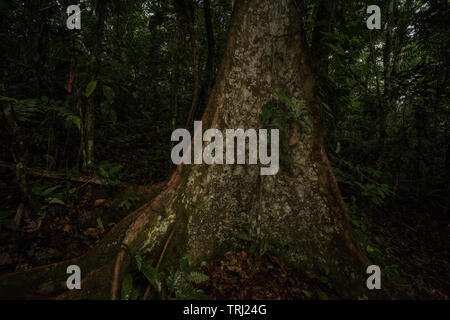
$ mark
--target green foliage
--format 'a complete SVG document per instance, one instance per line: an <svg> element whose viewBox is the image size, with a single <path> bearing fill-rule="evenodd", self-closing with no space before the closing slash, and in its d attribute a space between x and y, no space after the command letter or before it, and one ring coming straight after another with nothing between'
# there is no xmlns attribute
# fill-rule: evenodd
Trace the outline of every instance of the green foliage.
<svg viewBox="0 0 450 320"><path fill-rule="evenodd" d="M185 300L190 300L205 299L207 298L202 289L195 289L194 284L198 284L204 282L208 280L208 276L197 271L193 270L189 263L189 257L183 257L180 262L180 270L175 272L171 274L167 277L167 286L169 293L174 299Z"/></svg>
<svg viewBox="0 0 450 320"><path fill-rule="evenodd" d="M388 277L394 281L396 285L401 286L409 286L409 283L411 283L410 279L408 279L400 273L400 272L398 268L400 267L396 264L390 264L385 267L385 271Z"/></svg>
<svg viewBox="0 0 450 320"><path fill-rule="evenodd" d="M124 300L128 300L130 299L133 288L133 279L131 275L130 274L126 274L122 282L121 291L121 299Z"/></svg>
<svg viewBox="0 0 450 320"><path fill-rule="evenodd" d="M338 159L332 159L333 165L346 172L350 169L341 167L341 158L366 170L375 169L380 173L374 184L366 179L359 185L350 186L341 184L344 193L349 194L356 190L366 199L380 207L387 207L386 200L392 197L393 187L396 183L397 204L418 212L429 211L440 212L445 211L440 204L444 198L444 179L448 179L448 121L450 113L448 101L449 87L447 59L449 32L445 26L448 9L444 2L402 1L394 3L392 45L386 48L389 33L385 29L378 32L369 31L361 32L361 15L368 2L351 2L345 8L345 19L330 21L332 28L326 27L319 30L320 43L311 44L326 57L317 67L324 67L318 78L318 90L320 102L328 116L324 118L327 130L328 154L334 154L338 142L341 147ZM310 41L315 28L314 14L320 11L320 4L308 0L305 19ZM382 16L387 16L388 2L381 4Z"/></svg>
<svg viewBox="0 0 450 320"><path fill-rule="evenodd" d="M269 128L275 128L279 129L280 135L279 134L280 143L280 147L279 152L280 158L282 165L289 167L292 162L292 150L289 144L288 138L289 130L289 120L292 119L292 114L289 112L284 112L277 110L277 103L275 100L271 100L262 106L262 114L263 124ZM270 135L268 139L270 142Z"/></svg>
<svg viewBox="0 0 450 320"><path fill-rule="evenodd" d="M369 245L366 246L366 251L369 257L372 261L380 262L383 261L383 253L377 248L373 246Z"/></svg>
<svg viewBox="0 0 450 320"><path fill-rule="evenodd" d="M109 161L105 160L104 160L97 165L97 169L99 177L105 182L107 182L110 186L114 187L118 186L121 182L122 181L118 178L120 177L120 172L123 167L122 165L118 164L110 163Z"/></svg>
<svg viewBox="0 0 450 320"><path fill-rule="evenodd" d="M150 283L155 290L160 294L162 289L161 285L161 281L160 276L156 269L152 267L151 262L152 261L146 261L148 262L143 262L140 270L142 273Z"/></svg>
<svg viewBox="0 0 450 320"><path fill-rule="evenodd" d="M276 97L263 105L261 111L261 116L263 121L263 125L269 128L276 128L280 130L280 148L279 153L281 162L283 166L289 168L292 163L292 149L289 143L289 134L291 134L291 130L293 125L297 126L298 134L302 135L306 130L311 128L307 115L307 110L304 108L296 107L292 100L283 93L274 89L272 92Z"/></svg>
<svg viewBox="0 0 450 320"><path fill-rule="evenodd" d="M151 285L155 292L160 298L171 299L189 300L198 299L207 299L202 289L196 289L194 286L208 280L208 276L196 270L190 265L188 257L183 257L180 261L179 269L165 277L163 273L158 272L152 265L152 261L145 260L140 254L135 254L135 262L139 272L140 272ZM123 280L122 287L122 299L126 299L130 296L132 279L129 279L132 277L127 277Z"/></svg>
<svg viewBox="0 0 450 320"><path fill-rule="evenodd" d="M377 182L376 179L381 176L381 172L372 168L366 168L356 165L335 156L330 158L334 159L335 165L333 168L336 178L339 183L347 188L347 192L354 194L358 194L372 203L377 206L382 206L388 198L394 195L390 187L386 184Z"/></svg>
<svg viewBox="0 0 450 320"><path fill-rule="evenodd" d="M55 101L51 101L45 96L40 99L17 99L1 96L0 97L0 101L7 101L11 103L16 117L21 123L34 124L43 115L49 115L53 114L61 121L65 121L76 126L79 131L81 123L80 117L76 115L68 109L66 105L60 102ZM44 123L48 118L44 118L40 123Z"/></svg>
<svg viewBox="0 0 450 320"><path fill-rule="evenodd" d="M51 205L64 205L65 203L66 194L62 190L64 186L57 184L48 183L42 184L38 182L34 182L32 185L32 192L37 198L41 204L39 209L38 216L42 219L46 218L47 208Z"/></svg>
<svg viewBox="0 0 450 320"><path fill-rule="evenodd" d="M264 238L262 239L258 239L252 235L257 231L252 229L251 224L243 221L238 221L233 224L233 227L236 232L236 237L244 243L249 247L249 252L253 254L257 254L261 257L267 253L278 253L284 249L278 242L271 239Z"/></svg>
<svg viewBox="0 0 450 320"><path fill-rule="evenodd" d="M86 88L85 93L85 95L88 99L91 95L95 90L97 86L97 81L95 80L90 82L89 82Z"/></svg>
<svg viewBox="0 0 450 320"><path fill-rule="evenodd" d="M316 291L317 294L320 300L329 300L329 298L327 294L323 291L321 289L317 288Z"/></svg>
<svg viewBox="0 0 450 320"><path fill-rule="evenodd" d="M121 201L118 206L120 208L126 209L128 212L131 208L135 208L137 204L138 202L139 204L140 199L139 197L131 196L129 196Z"/></svg>
<svg viewBox="0 0 450 320"><path fill-rule="evenodd" d="M103 85L103 93L109 104L113 104L115 96L115 94L114 90L110 87L106 85Z"/></svg>
<svg viewBox="0 0 450 320"><path fill-rule="evenodd" d="M307 290L302 290L302 292L307 298L311 298L312 296L311 292Z"/></svg>

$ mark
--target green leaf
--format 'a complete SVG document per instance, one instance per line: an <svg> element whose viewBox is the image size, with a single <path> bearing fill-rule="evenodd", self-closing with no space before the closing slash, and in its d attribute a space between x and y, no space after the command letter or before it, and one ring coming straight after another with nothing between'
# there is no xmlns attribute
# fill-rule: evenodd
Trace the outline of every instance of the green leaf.
<svg viewBox="0 0 450 320"><path fill-rule="evenodd" d="M330 43L324 43L324 45L328 47L331 51L332 52L338 55L344 56L345 54L345 52L344 51L340 45L336 46Z"/></svg>
<svg viewBox="0 0 450 320"><path fill-rule="evenodd" d="M329 299L327 294L320 289L317 289L316 291L318 296L320 300L327 300Z"/></svg>
<svg viewBox="0 0 450 320"><path fill-rule="evenodd" d="M268 121L274 116L275 112L274 106L273 105L273 101L270 101L268 102L262 106L262 114L261 114L264 121Z"/></svg>
<svg viewBox="0 0 450 320"><path fill-rule="evenodd" d="M181 259L180 264L181 271L186 274L189 274L190 270L189 258L186 256Z"/></svg>
<svg viewBox="0 0 450 320"><path fill-rule="evenodd" d="M177 299L186 300L203 300L207 298L207 297L202 290L196 290L192 287L189 285L184 285L178 289L176 293L176 297Z"/></svg>
<svg viewBox="0 0 450 320"><path fill-rule="evenodd" d="M73 114L69 114L68 116L67 114L66 120L67 120L74 124L78 129L79 131L81 128L81 120L79 116Z"/></svg>
<svg viewBox="0 0 450 320"><path fill-rule="evenodd" d="M130 274L126 274L122 282L121 295L122 300L129 300L130 298L133 287L133 280L131 275Z"/></svg>
<svg viewBox="0 0 450 320"><path fill-rule="evenodd" d="M383 259L383 253L377 248L367 244L366 249L368 255L372 260L379 261Z"/></svg>
<svg viewBox="0 0 450 320"><path fill-rule="evenodd" d="M63 201L59 199L54 197L49 197L51 198L47 198L46 201L50 204L56 204L63 205L65 204L64 201Z"/></svg>
<svg viewBox="0 0 450 320"><path fill-rule="evenodd" d="M159 278L159 275L156 269L151 266L150 262L146 262L142 264L142 266L141 271L154 288L159 292L161 292L161 282Z"/></svg>
<svg viewBox="0 0 450 320"><path fill-rule="evenodd" d="M114 90L110 87L106 85L104 85L103 88L103 93L109 104L113 104L115 96L115 94Z"/></svg>
<svg viewBox="0 0 450 320"><path fill-rule="evenodd" d="M312 295L311 292L310 292L307 290L302 290L303 294L308 298L311 298Z"/></svg>
<svg viewBox="0 0 450 320"><path fill-rule="evenodd" d="M325 284L329 283L328 282L328 278L324 276L321 276L320 281Z"/></svg>
<svg viewBox="0 0 450 320"><path fill-rule="evenodd" d="M102 167L100 167L98 168L100 177L104 178L108 178L109 176L108 172Z"/></svg>
<svg viewBox="0 0 450 320"><path fill-rule="evenodd" d="M4 96L0 96L0 101L12 102L16 102L15 103L19 100L16 99Z"/></svg>
<svg viewBox="0 0 450 320"><path fill-rule="evenodd" d="M119 165L114 165L110 168L109 172L111 176L112 176L119 172L123 167L122 165L118 164Z"/></svg>
<svg viewBox="0 0 450 320"><path fill-rule="evenodd" d="M293 111L295 111L295 106L290 98L287 97L284 93L274 90L274 92L278 97L281 101L288 105L292 110Z"/></svg>
<svg viewBox="0 0 450 320"><path fill-rule="evenodd" d="M92 81L87 85L85 93L86 97L89 98L96 88L97 84L97 81L95 80L93 81Z"/></svg>
<svg viewBox="0 0 450 320"><path fill-rule="evenodd" d="M378 249L369 245L367 245L366 250L368 254L369 252L369 254L377 252Z"/></svg>
<svg viewBox="0 0 450 320"><path fill-rule="evenodd" d="M43 191L40 195L44 197L49 195L55 191L55 190L59 188L58 184L57 186L54 186L47 189Z"/></svg>
<svg viewBox="0 0 450 320"><path fill-rule="evenodd" d="M166 283L169 290L169 291L174 292L179 288L183 280L182 277L181 272L177 272L174 274L172 274L168 276Z"/></svg>
<svg viewBox="0 0 450 320"><path fill-rule="evenodd" d="M142 256L138 254L136 254L135 258L138 270L141 271L141 269L143 261Z"/></svg>
<svg viewBox="0 0 450 320"><path fill-rule="evenodd" d="M186 280L190 282L197 283L197 284L200 283L207 281L209 278L208 276L202 273L193 271L187 276Z"/></svg>

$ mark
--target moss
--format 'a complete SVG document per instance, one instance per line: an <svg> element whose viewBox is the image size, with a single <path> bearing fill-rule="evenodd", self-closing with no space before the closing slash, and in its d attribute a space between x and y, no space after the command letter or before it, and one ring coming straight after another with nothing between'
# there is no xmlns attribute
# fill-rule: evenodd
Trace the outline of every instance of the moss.
<svg viewBox="0 0 450 320"><path fill-rule="evenodd" d="M174 209L176 213L176 219L173 225L173 235L172 239L167 247L166 253L160 267L160 271L174 272L178 268L180 259L186 254L187 227L189 214L181 202L181 200L177 199L174 205Z"/></svg>

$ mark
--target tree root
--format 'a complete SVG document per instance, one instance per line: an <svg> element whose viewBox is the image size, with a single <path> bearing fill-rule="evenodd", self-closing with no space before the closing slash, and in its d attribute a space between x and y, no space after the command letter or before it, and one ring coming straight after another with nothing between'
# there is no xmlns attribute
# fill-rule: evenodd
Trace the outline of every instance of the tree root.
<svg viewBox="0 0 450 320"><path fill-rule="evenodd" d="M114 273L111 289L111 300L116 300L118 297L119 282L123 273L123 270L127 267L127 263L125 261L126 248L140 248L143 242L140 236L144 230L148 230L150 222L152 222L151 215L155 214L159 214L163 216L166 214L166 209L170 208L176 198L177 192L182 180L181 174L182 172L183 166L179 166L173 174L168 184L168 188L158 195L149 205L150 210L144 211L133 223L128 230L125 236L120 250L117 255L115 262Z"/></svg>
<svg viewBox="0 0 450 320"><path fill-rule="evenodd" d="M160 266L163 259L168 246L173 236L175 230L173 228L166 242L165 243L159 259L157 264L155 268L156 271L158 271ZM149 284L146 289L143 298L143 300L147 300L150 294L150 288L151 288L150 284Z"/></svg>

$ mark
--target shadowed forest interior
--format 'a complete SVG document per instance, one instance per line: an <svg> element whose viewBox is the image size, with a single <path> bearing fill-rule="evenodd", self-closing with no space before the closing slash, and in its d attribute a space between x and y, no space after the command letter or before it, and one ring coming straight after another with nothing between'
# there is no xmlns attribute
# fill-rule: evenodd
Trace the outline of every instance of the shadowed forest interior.
<svg viewBox="0 0 450 320"><path fill-rule="evenodd" d="M216 79L227 76L227 46L232 47L234 36L228 34L237 5L236 21L246 12L241 0L116 0L80 0L81 29L67 29L67 7L75 1L32 0L28 1L2 0L0 4L0 234L0 297L53 298L65 292L53 281L38 283L32 293L2 290L2 281L8 289L15 286L11 275L81 257L95 248L124 219L129 218L162 192L178 167L171 162L171 133L178 128L187 128L192 134L194 121L202 119L210 101ZM325 150L344 201L353 239L370 261L382 268L391 297L413 299L448 299L450 294L449 261L450 151L449 52L449 1L396 0L370 1L289 0L298 12L297 24L302 31L303 55L307 56L315 81L316 118L320 119ZM313 272L297 268L282 257L283 247L275 241L255 240L248 224L242 223L236 235L239 245L194 264L183 253L169 268L164 261L174 253L170 243L177 241L177 232L169 232L150 258L137 251L120 280L118 297L124 299L336 299L344 297L334 279L332 267L325 265ZM293 161L292 139L281 138L280 171L289 173ZM368 5L378 5L381 9L381 30L369 30L366 25ZM286 111L274 110L267 104L253 106L262 109L262 118L285 119ZM288 105L292 103L289 93L278 94L278 99ZM282 133L292 128L280 120L277 125Z"/></svg>

